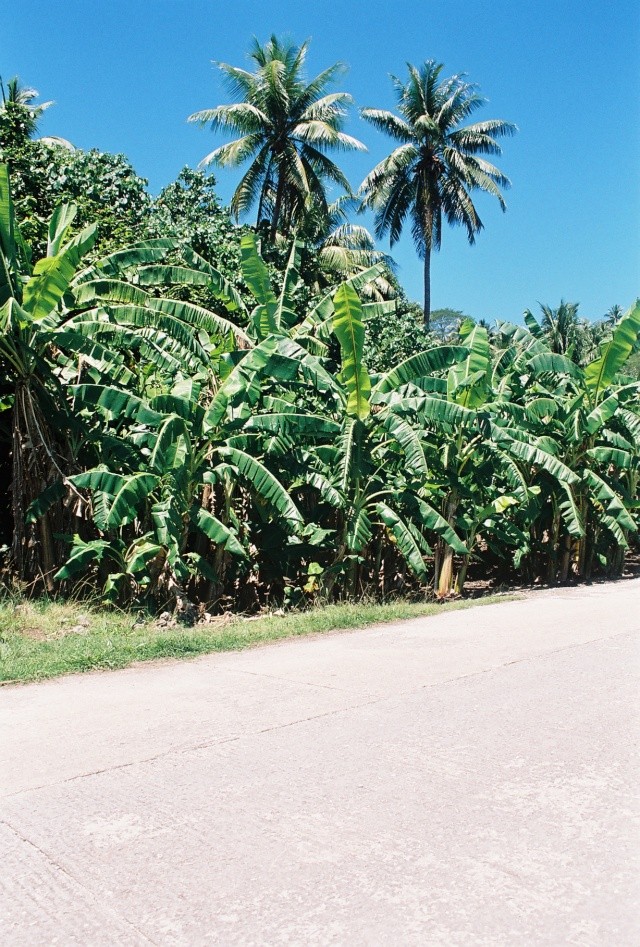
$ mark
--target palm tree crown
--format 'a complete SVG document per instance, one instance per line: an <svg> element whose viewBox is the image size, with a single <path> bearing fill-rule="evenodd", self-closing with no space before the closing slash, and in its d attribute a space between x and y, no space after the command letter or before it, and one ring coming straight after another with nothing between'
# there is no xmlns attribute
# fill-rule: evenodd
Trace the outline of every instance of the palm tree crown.
<svg viewBox="0 0 640 947"><path fill-rule="evenodd" d="M385 110L366 108L360 113L367 121L399 142L398 147L372 170L360 187L363 207L374 209L376 235L380 237L388 233L392 246L399 238L407 216L411 219L413 238L420 257L424 259L425 300L424 305L425 324L428 328L430 311L430 251L440 248L443 217L450 225L464 225L470 244L483 225L471 197L472 191L481 190L495 196L504 211L506 207L500 188L510 187L509 178L482 156L502 154L496 138L512 134L517 130L515 125L501 120L488 120L468 125L463 124L485 101L475 86L466 82L463 75L439 81L443 65L429 60L419 69L408 63L409 77L406 83L392 75L400 116Z"/></svg>
<svg viewBox="0 0 640 947"><path fill-rule="evenodd" d="M334 182L349 193L349 184L338 166L325 153L331 150L366 150L359 141L343 132L346 109L353 99L345 92L326 93L327 87L344 68L337 62L307 83L304 73L308 42L299 47L273 36L263 47L255 39L250 54L257 67L254 73L223 63L218 63L237 102L197 112L189 117L189 121L211 126L213 130L230 131L241 136L214 150L202 162L234 167L252 160L232 198L231 207L236 219L258 201L258 223L265 218L270 219L272 240L278 231L287 234L304 218L306 212L314 205L326 214L328 207L326 190L327 182Z"/></svg>
<svg viewBox="0 0 640 947"><path fill-rule="evenodd" d="M558 354L568 355L575 346L580 334L581 325L578 316L578 304L563 301L562 299L557 309L541 304L542 317L541 324L551 351Z"/></svg>
<svg viewBox="0 0 640 947"><path fill-rule="evenodd" d="M384 299L396 294L389 281L394 265L390 257L375 247L374 239L367 229L350 221L350 211L357 211L358 205L357 199L351 195L342 195L330 204L325 211L313 206L306 215L304 221L297 231L297 240L310 250L314 258L319 281L316 286L318 290L349 278L377 263L383 263L388 271L386 276L378 275L369 283L364 284L359 291L363 298Z"/></svg>
<svg viewBox="0 0 640 947"><path fill-rule="evenodd" d="M554 353L566 356L582 366L597 356L598 348L610 328L610 324L599 322L592 323L585 319L580 319L578 315L579 304L561 300L559 306L555 309L547 305L540 304L541 312L540 325L550 350ZM532 314L530 310L525 310L525 320L531 324Z"/></svg>
<svg viewBox="0 0 640 947"><path fill-rule="evenodd" d="M0 116L9 114L13 111L18 118L22 136L28 139L35 139L40 120L45 111L56 103L52 101L37 104L33 101L39 97L39 93L36 89L21 85L19 78L16 76L7 81L6 89L0 78ZM69 150L74 150L73 145L66 139L56 136L48 136L37 139L45 144L61 146Z"/></svg>

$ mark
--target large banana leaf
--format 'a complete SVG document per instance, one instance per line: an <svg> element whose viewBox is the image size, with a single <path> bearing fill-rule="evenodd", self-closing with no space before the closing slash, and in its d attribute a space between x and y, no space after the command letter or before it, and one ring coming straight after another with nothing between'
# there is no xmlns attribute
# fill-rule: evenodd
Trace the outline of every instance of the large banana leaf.
<svg viewBox="0 0 640 947"><path fill-rule="evenodd" d="M629 439L616 431L604 430L602 433L602 439L611 446L631 454L637 453L636 449L633 442L633 438Z"/></svg>
<svg viewBox="0 0 640 947"><path fill-rule="evenodd" d="M282 337L275 342L275 351L284 358L298 362L298 369L300 376L318 392L335 394L337 397L340 393L340 389L331 373L324 368L319 358L306 350L303 346L293 339Z"/></svg>
<svg viewBox="0 0 640 947"><path fill-rule="evenodd" d="M363 358L365 332L360 299L353 288L343 282L336 292L334 298L335 311L333 329L340 345L342 357L342 366L341 375L348 393L346 409L347 415L363 420L370 414L370 402L371 382Z"/></svg>
<svg viewBox="0 0 640 947"><path fill-rule="evenodd" d="M383 375L376 384L374 389L375 393L386 393L416 379L431 375L432 372L448 368L455 363L461 361L467 357L467 350L462 346L443 345L411 356Z"/></svg>
<svg viewBox="0 0 640 947"><path fill-rule="evenodd" d="M198 371L207 366L209 361L208 355L199 342L187 328L176 320L164 324L164 332L155 322L153 314L150 310L144 316L145 310L138 310L136 317L130 323L120 311L112 316L120 320L118 324L93 318L94 310L83 313L84 322L76 318L67 322L66 326L84 335L121 351L129 353L139 352L142 358L160 369L175 374L179 372L189 373Z"/></svg>
<svg viewBox="0 0 640 947"><path fill-rule="evenodd" d="M96 540L86 543L81 540L79 536L74 536L74 542L71 553L66 563L54 576L56 581L64 581L84 571L93 563L102 559L104 555L111 551L111 544L104 540Z"/></svg>
<svg viewBox="0 0 640 947"><path fill-rule="evenodd" d="M150 542L148 536L151 534L145 534L145 536L141 537L132 544L127 551L126 558L126 572L132 575L137 575L147 572L151 562L162 553L162 547L156 543Z"/></svg>
<svg viewBox="0 0 640 947"><path fill-rule="evenodd" d="M484 327L465 323L461 327L460 332L466 353L464 361L452 365L447 376L448 388L448 398L466 408L475 409L480 408L487 400L489 393L490 349L487 331Z"/></svg>
<svg viewBox="0 0 640 947"><path fill-rule="evenodd" d="M544 334L542 328L529 309L524 312L524 321L531 334L536 338L543 338Z"/></svg>
<svg viewBox="0 0 640 947"><path fill-rule="evenodd" d="M308 469L298 474L296 479L301 483L305 483L317 490L322 500L335 508L340 508L344 507L345 503L344 497L336 490L327 477L317 471L312 469Z"/></svg>
<svg viewBox="0 0 640 947"><path fill-rule="evenodd" d="M508 432L498 429L494 426L493 431L496 441L505 452L522 461L531 467L537 467L544 470L557 480L569 484L579 482L579 476L560 460L546 451L532 444L515 438Z"/></svg>
<svg viewBox="0 0 640 947"><path fill-rule="evenodd" d="M219 449L220 458L227 460L236 467L240 475L250 483L258 497L267 502L277 511L294 531L304 524L302 515L285 489L275 476L261 463L250 455L236 448L230 447L223 447Z"/></svg>
<svg viewBox="0 0 640 947"><path fill-rule="evenodd" d="M181 467L191 459L191 443L186 423L183 418L175 415L167 418L154 435L154 445L149 460L149 467L162 476L174 469Z"/></svg>
<svg viewBox="0 0 640 947"><path fill-rule="evenodd" d="M394 536L398 549L414 574L421 580L425 580L427 575L427 569L417 543L407 526L396 512L383 502L378 502L374 506L383 523Z"/></svg>
<svg viewBox="0 0 640 947"><path fill-rule="evenodd" d="M568 483L563 482L559 485L565 497L559 503L559 507L564 523L569 534L574 537L580 537L584 535L584 526L582 516L572 490Z"/></svg>
<svg viewBox="0 0 640 947"><path fill-rule="evenodd" d="M368 511L363 502L347 510L347 525L346 536L348 549L353 553L359 553L363 551L370 541L372 536L372 526Z"/></svg>
<svg viewBox="0 0 640 947"><path fill-rule="evenodd" d="M246 553L234 532L209 512L198 506L193 506L191 513L191 518L194 523L213 543L223 546L226 551L241 558L246 558Z"/></svg>
<svg viewBox="0 0 640 947"><path fill-rule="evenodd" d="M183 247L182 256L192 269L200 270L209 276L209 287L215 296L222 301L229 312L239 311L246 314L246 307L242 298L233 285L215 268L200 256L190 247Z"/></svg>
<svg viewBox="0 0 640 947"><path fill-rule="evenodd" d="M9 260L0 249L0 307L4 308L9 301L13 299L15 290L14 285L14 280L17 286L17 281L12 274Z"/></svg>
<svg viewBox="0 0 640 947"><path fill-rule="evenodd" d="M298 285L300 278L298 269L299 263L299 258L295 241L291 248L289 257L283 277L282 286L276 309L274 315L276 326L279 330L283 322L288 326L292 325L296 318L296 316L293 306L292 295L295 291Z"/></svg>
<svg viewBox="0 0 640 947"><path fill-rule="evenodd" d="M516 460L497 448L490 442L486 445L491 453L499 462L500 468L510 486L518 498L523 501L527 498L529 491L528 481Z"/></svg>
<svg viewBox="0 0 640 947"><path fill-rule="evenodd" d="M74 204L62 204L55 208L50 219L48 230L48 234L47 257L57 256L61 249L66 236L77 214L77 206Z"/></svg>
<svg viewBox="0 0 640 947"><path fill-rule="evenodd" d="M413 399L404 399L394 406L394 410L399 411L405 410L415 412L421 420L431 422L436 427L454 428L458 426L476 426L478 416L476 411L470 410L456 403L433 397L427 396Z"/></svg>
<svg viewBox="0 0 640 947"><path fill-rule="evenodd" d="M294 332L295 336L310 334L314 328L332 318L334 313L334 294L332 290L323 297L310 311ZM344 281L348 286L357 293L367 283L384 273L385 269L384 264L378 263Z"/></svg>
<svg viewBox="0 0 640 947"><path fill-rule="evenodd" d="M0 305L4 305L9 298L19 296L19 278L20 268L19 263L20 247L24 248L15 217L10 185L8 166L0 162ZM23 263L25 255L23 251Z"/></svg>
<svg viewBox="0 0 640 947"><path fill-rule="evenodd" d="M584 370L585 383L590 393L592 403L597 404L602 391L614 381L616 376L621 370L637 344L640 331L640 298L634 304L620 320L615 329L610 340L602 345L600 356L588 364Z"/></svg>
<svg viewBox="0 0 640 947"><path fill-rule="evenodd" d="M584 479L591 489L592 498L600 502L606 513L622 528L636 533L637 529L635 522L618 494L608 483L593 470L588 469L584 471Z"/></svg>
<svg viewBox="0 0 640 947"><path fill-rule="evenodd" d="M52 343L63 352L67 351L71 354L68 362L72 362L74 369L77 364L77 356L82 356L83 363L90 365L97 370L104 381L117 382L124 386L128 385L133 381L134 375L124 364L124 356L119 352L73 330L62 329L52 335ZM62 363L62 353L57 360Z"/></svg>
<svg viewBox="0 0 640 947"><path fill-rule="evenodd" d="M77 306L92 305L99 301L105 301L123 304L133 304L137 306L146 306L151 297L149 293L137 286L114 278L105 277L86 281L75 285L73 290L75 301Z"/></svg>
<svg viewBox="0 0 640 947"><path fill-rule="evenodd" d="M619 409L619 410L616 416L616 421L623 425L628 434L632 436L638 446L640 446L640 415L637 414L627 409Z"/></svg>
<svg viewBox="0 0 640 947"><path fill-rule="evenodd" d="M599 463L608 466L613 466L621 470L631 469L633 461L633 456L631 452L627 450L623 450L612 447L600 446L586 450L587 455L591 457Z"/></svg>
<svg viewBox="0 0 640 947"><path fill-rule="evenodd" d="M349 489L349 485L358 461L356 453L358 434L358 420L354 418L346 418L343 431L337 440L337 472L340 489L346 494Z"/></svg>
<svg viewBox="0 0 640 947"><path fill-rule="evenodd" d="M209 355L188 325L166 312L161 312L141 306L128 304L109 308L109 314L112 321L119 325L134 327L143 331L136 334L150 345L163 351L179 362L184 359L186 369L195 369L209 363ZM85 313L84 320L88 319L90 313ZM172 344L168 343L169 338Z"/></svg>
<svg viewBox="0 0 640 947"><path fill-rule="evenodd" d="M0 163L0 251L10 262L15 263L15 216L12 199L8 167L6 163Z"/></svg>
<svg viewBox="0 0 640 947"><path fill-rule="evenodd" d="M271 336L243 355L241 361L234 367L218 390L207 410L204 423L205 430L210 430L217 426L223 419L232 398L244 395L249 406L253 406L259 393L259 386L255 386L255 379L266 373L267 367L273 364L273 358L277 350L277 340ZM294 366L293 377L298 371Z"/></svg>
<svg viewBox="0 0 640 947"><path fill-rule="evenodd" d="M270 336L245 354L224 381L208 408L205 420L205 428L210 430L219 424L224 416L232 399L239 399L246 393L247 407L252 407L260 391L261 379L266 378L283 383L296 381L300 377L320 393L330 391L339 397L339 390L333 378L322 365L318 358L310 354L298 343L283 336Z"/></svg>
<svg viewBox="0 0 640 947"><path fill-rule="evenodd" d="M619 405L618 395L614 393L606 398L595 407L588 415L586 419L586 426L588 433L592 435L598 432L617 412Z"/></svg>
<svg viewBox="0 0 640 947"><path fill-rule="evenodd" d="M160 264L150 264L145 266L140 266L136 271L136 277L140 286L198 286L203 287L209 285L210 280L208 275L204 272L180 265Z"/></svg>
<svg viewBox="0 0 640 947"><path fill-rule="evenodd" d="M554 376L565 374L581 382L584 377L584 372L577 364L567 357L560 354L548 352L545 352L535 355L527 361L527 366L531 371L535 377L547 374Z"/></svg>
<svg viewBox="0 0 640 947"><path fill-rule="evenodd" d="M110 420L116 420L121 421L127 419L133 420L143 424L155 425L161 423L164 419L164 415L151 409L143 399L126 391L109 386L85 384L87 385L71 386L69 390L76 401L76 406L78 410L85 408L97 409Z"/></svg>
<svg viewBox="0 0 640 947"><path fill-rule="evenodd" d="M104 518L101 522L95 517L99 529L119 528L131 522L139 515L140 506L159 482L159 477L146 473L138 473L125 476L105 470L93 470L68 478L76 487L89 489L106 495L107 502L104 508Z"/></svg>
<svg viewBox="0 0 640 947"><path fill-rule="evenodd" d="M241 257L243 278L256 300L257 305L252 315L252 320L260 339L279 332L279 317L278 302L272 288L268 270L258 252L255 234L247 233L241 237Z"/></svg>
<svg viewBox="0 0 640 947"><path fill-rule="evenodd" d="M76 282L111 276L118 277L142 265L163 260L171 250L179 249L180 243L172 238L156 238L116 251L100 259L92 266L86 268L77 274Z"/></svg>
<svg viewBox="0 0 640 947"><path fill-rule="evenodd" d="M313 328L314 336L300 334L296 329L293 334L305 342L305 344L310 344L312 340L314 344L323 345L329 340L332 331L335 309L333 305L330 315L322 321L315 324ZM397 302L395 299L387 301L362 303L362 317L365 322L370 319L380 316L390 315L396 312L397 308Z"/></svg>
<svg viewBox="0 0 640 947"><path fill-rule="evenodd" d="M152 299L148 304L153 311L169 315L193 327L204 330L210 334L217 334L221 332L225 334L231 333L244 348L249 348L253 344L244 330L230 321L209 310L189 302L175 300L170 298L161 297Z"/></svg>
<svg viewBox="0 0 640 947"><path fill-rule="evenodd" d="M288 435L304 435L318 437L336 435L340 433L340 425L330 419L317 415L288 413L272 413L252 416L245 425L244 430L251 430Z"/></svg>
<svg viewBox="0 0 640 947"><path fill-rule="evenodd" d="M417 431L407 422L390 412L385 415L382 425L393 437L404 451L407 470L412 476L423 477L428 476L428 465L421 440Z"/></svg>
<svg viewBox="0 0 640 947"><path fill-rule="evenodd" d="M198 403L199 391L198 386L194 386L191 392L186 391L184 396L176 393L157 395L149 400L149 407L154 411L167 415L175 415L187 422L191 423L195 426L199 426L204 415L204 408Z"/></svg>
<svg viewBox="0 0 640 947"><path fill-rule="evenodd" d="M423 527L434 532L439 536L457 553L461 555L466 555L469 551L466 546L460 539L455 531L443 516L426 501L418 497L416 500L420 514L420 517Z"/></svg>
<svg viewBox="0 0 640 947"><path fill-rule="evenodd" d="M277 302L271 283L268 271L258 252L256 237L254 233L245 233L241 238L241 257L243 278L255 298L257 303L263 305L272 304L275 309Z"/></svg>
<svg viewBox="0 0 640 947"><path fill-rule="evenodd" d="M66 490L62 480L57 480L45 489L28 507L25 519L26 523L35 523L39 519L57 502L65 496Z"/></svg>
<svg viewBox="0 0 640 947"><path fill-rule="evenodd" d="M528 419L548 424L550 420L557 414L560 408L560 403L555 398L548 397L535 398L526 405L524 414Z"/></svg>
<svg viewBox="0 0 640 947"><path fill-rule="evenodd" d="M23 307L30 315L32 321L37 322L41 321L55 311L60 301L67 290L75 273L74 260L63 252L57 256L43 258L36 263L33 274L25 286L23 292Z"/></svg>

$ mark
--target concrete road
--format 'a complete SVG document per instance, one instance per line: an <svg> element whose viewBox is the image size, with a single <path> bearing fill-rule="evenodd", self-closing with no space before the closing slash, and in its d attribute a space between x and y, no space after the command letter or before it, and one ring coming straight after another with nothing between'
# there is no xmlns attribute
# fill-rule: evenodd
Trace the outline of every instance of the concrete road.
<svg viewBox="0 0 640 947"><path fill-rule="evenodd" d="M350 633L287 643L239 653L82 676L0 690L0 942L3 947L49 945L440 945L623 947L640 944L638 786L640 579L604 586L533 594L528 599Z"/></svg>

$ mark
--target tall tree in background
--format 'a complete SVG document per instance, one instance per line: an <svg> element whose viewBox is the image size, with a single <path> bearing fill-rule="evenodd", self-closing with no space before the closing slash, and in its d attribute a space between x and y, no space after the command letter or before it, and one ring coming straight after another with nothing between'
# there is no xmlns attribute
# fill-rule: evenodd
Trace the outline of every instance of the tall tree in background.
<svg viewBox="0 0 640 947"><path fill-rule="evenodd" d="M611 325L604 320L592 322L578 317L579 304L561 300L557 308L540 304L541 314L539 330L532 312L525 309L524 318L531 331L544 337L552 353L568 357L579 365L584 365L596 356L600 344L611 332Z"/></svg>
<svg viewBox="0 0 640 947"><path fill-rule="evenodd" d="M541 304L542 319L541 324L551 351L558 354L571 356L579 346L580 336L582 328L578 316L579 303L571 303L561 300L560 305L555 309L547 305ZM529 316L529 311L525 314Z"/></svg>
<svg viewBox="0 0 640 947"><path fill-rule="evenodd" d="M471 245L483 225L471 197L473 191L483 191L495 197L504 211L506 207L500 188L510 187L509 179L482 155L501 155L498 138L514 134L516 125L496 119L463 125L470 115L486 102L475 86L466 82L461 75L439 81L442 65L430 60L418 69L409 64L409 79L405 82L392 75L400 115L385 110L366 108L360 113L366 120L399 142L398 147L372 170L360 187L363 206L374 210L376 235L381 237L388 233L392 247L399 238L407 217L411 218L411 231L418 253L424 261L424 326L429 327L431 304L430 262L432 250L440 248L443 217L450 225L464 225Z"/></svg>
<svg viewBox="0 0 640 947"><path fill-rule="evenodd" d="M25 139L35 139L39 123L45 111L53 105L53 100L35 105L34 100L39 97L39 92L33 88L22 86L17 76L7 81L6 87L0 78L0 118L3 124L12 124ZM71 143L65 139L57 136L46 136L39 139L43 144L60 146L73 151Z"/></svg>
<svg viewBox="0 0 640 947"><path fill-rule="evenodd" d="M223 63L218 64L237 102L196 112L188 120L218 131L230 132L241 136L214 150L202 161L224 167L237 167L250 160L249 168L243 176L232 198L231 208L237 219L258 201L257 222L268 219L272 241L278 232L288 234L312 206L328 213L327 182L333 182L349 193L351 188L341 170L326 154L333 150L365 150L361 142L343 132L346 108L352 101L351 96L343 92L327 94L326 90L344 68L337 62L308 82L303 71L309 43L298 46L273 36L264 46L255 39L249 55L258 68L252 72Z"/></svg>

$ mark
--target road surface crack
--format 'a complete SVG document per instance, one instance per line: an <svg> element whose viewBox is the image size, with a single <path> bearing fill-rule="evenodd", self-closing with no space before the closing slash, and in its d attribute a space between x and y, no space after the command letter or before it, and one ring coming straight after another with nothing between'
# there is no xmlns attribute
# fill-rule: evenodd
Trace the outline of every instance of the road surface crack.
<svg viewBox="0 0 640 947"><path fill-rule="evenodd" d="M378 695L341 707L261 728L220 738L173 746L153 755L107 766L82 773L51 783L47 783L5 794L3 798L12 798L58 785L62 785L109 773L128 769L140 765L151 764L171 756L177 756L231 743L330 717L382 703L401 699L425 690L452 685L520 664L573 650L577 650L586 646L627 636L635 632L624 631L618 635L609 635L583 642L576 643L539 654L529 655L458 676L414 686L405 691L390 694ZM239 670L243 673L266 677L288 683L304 684L306 682L295 682L286 677ZM327 686L329 689L344 693L345 691ZM306 686L326 686L306 684Z"/></svg>
<svg viewBox="0 0 640 947"><path fill-rule="evenodd" d="M115 918L133 931L144 941L154 947L159 947L158 942L153 940L132 922L127 918L97 898L96 893L85 883L80 880L48 852L22 832L15 826L3 818L0 824L5 826L23 843L36 851L45 861L49 865L62 874L75 886L86 892L99 906L100 912L110 915Z"/></svg>

